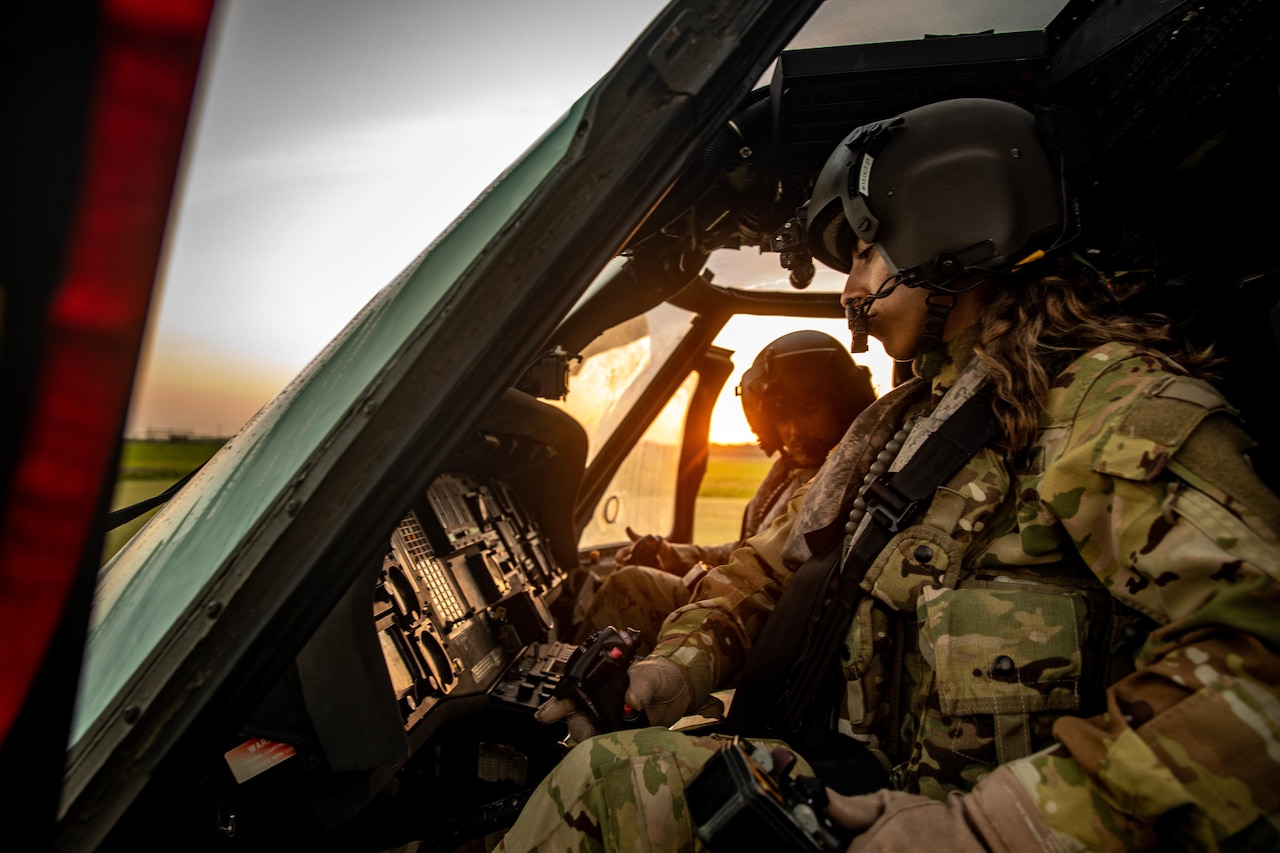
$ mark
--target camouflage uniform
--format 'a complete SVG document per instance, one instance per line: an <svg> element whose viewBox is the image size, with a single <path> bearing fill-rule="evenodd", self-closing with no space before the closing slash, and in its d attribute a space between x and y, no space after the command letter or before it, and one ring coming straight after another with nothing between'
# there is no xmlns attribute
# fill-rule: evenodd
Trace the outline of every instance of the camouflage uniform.
<svg viewBox="0 0 1280 853"><path fill-rule="evenodd" d="M571 751L548 779L538 787L522 811L518 823L497 846L497 850L588 851L643 849L647 847L658 850L706 850L695 837L684 797L684 788L711 755L728 745L730 738L720 735L686 735L657 727L619 732L587 740ZM797 755L796 773L812 775L813 770ZM782 743L759 738L752 743L767 749ZM563 788L555 782L558 778L569 782Z"/></svg>
<svg viewBox="0 0 1280 853"><path fill-rule="evenodd" d="M1280 843L1280 501L1253 473L1242 453L1251 446L1218 393L1147 349L1110 343L1078 357L1052 386L1035 445L1009 458L984 448L936 495L920 523L897 534L870 568L842 656L847 685L842 728L888 757L897 788L941 800L951 791L971 791L980 779L1012 781L1061 849L1278 849ZM683 667L696 699L729 682L807 549L803 535L839 522L876 451L919 403L919 380L898 387L865 412L806 492L793 499L789 513L704 578L700 600L672 615L655 651ZM652 836L642 823L619 828L626 849L690 847L689 835ZM535 797L591 786L600 767L554 772ZM642 784L620 796L646 802L675 782L652 765ZM508 836L507 849L536 847L521 818ZM948 362L932 386L935 400L965 365ZM541 849L580 849L566 826ZM577 748L598 752L608 734Z"/></svg>
<svg viewBox="0 0 1280 853"><path fill-rule="evenodd" d="M792 496L815 475L818 469L795 467L785 455L776 460L745 509L739 540L708 546L684 543L670 543L679 558L683 575L644 566L622 566L607 576L584 610L572 642L581 643L593 632L610 625L638 629L641 636L640 655L649 653L664 621L672 612L690 601L701 574L688 574L699 562L708 567L727 563L734 549L778 518L785 510Z"/></svg>

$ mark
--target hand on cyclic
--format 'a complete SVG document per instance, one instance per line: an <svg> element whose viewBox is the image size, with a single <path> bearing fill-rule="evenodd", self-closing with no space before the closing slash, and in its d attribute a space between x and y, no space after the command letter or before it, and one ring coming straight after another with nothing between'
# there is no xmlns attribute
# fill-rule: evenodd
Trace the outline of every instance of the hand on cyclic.
<svg viewBox="0 0 1280 853"><path fill-rule="evenodd" d="M629 685L624 697L626 702L631 708L644 712L651 725L670 726L688 713L692 698L683 670L668 658L651 656L633 663L628 671Z"/></svg>
<svg viewBox="0 0 1280 853"><path fill-rule="evenodd" d="M549 699L536 709L535 718L539 723L549 724L562 720L566 723L569 735L575 742L583 742L597 733L595 719L591 714L581 708L578 702L570 697Z"/></svg>
<svg viewBox="0 0 1280 853"><path fill-rule="evenodd" d="M683 670L669 659L651 657L635 662L628 670L628 687L625 693L625 702L634 709L644 711L651 725L669 726L687 714L691 701L691 694L685 681ZM535 720L545 724L564 720L573 741L582 742L598 733L598 722L571 697L547 699L535 712Z"/></svg>

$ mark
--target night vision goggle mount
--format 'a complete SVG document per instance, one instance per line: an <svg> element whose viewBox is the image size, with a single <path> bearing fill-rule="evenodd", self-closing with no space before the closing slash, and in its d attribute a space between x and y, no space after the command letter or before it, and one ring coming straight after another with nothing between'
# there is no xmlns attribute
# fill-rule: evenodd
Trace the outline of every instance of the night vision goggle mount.
<svg viewBox="0 0 1280 853"><path fill-rule="evenodd" d="M780 253L780 265L789 272L789 282L792 287L801 290L806 289L812 282L816 273L812 254L809 249L805 227L805 207L800 207L796 216L788 220L770 236L770 250Z"/></svg>

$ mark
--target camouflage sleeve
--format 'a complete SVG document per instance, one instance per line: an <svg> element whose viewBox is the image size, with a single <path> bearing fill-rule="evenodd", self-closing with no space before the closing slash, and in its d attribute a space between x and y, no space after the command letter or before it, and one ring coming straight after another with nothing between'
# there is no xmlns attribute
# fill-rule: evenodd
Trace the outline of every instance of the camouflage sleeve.
<svg viewBox="0 0 1280 853"><path fill-rule="evenodd" d="M687 570L700 561L709 566L717 566L728 562L729 556L739 543L735 540L717 545L708 546L680 543L671 543L683 568Z"/></svg>
<svg viewBox="0 0 1280 853"><path fill-rule="evenodd" d="M1217 849L1223 838L1275 844L1277 828L1268 821L1280 804L1280 501L1254 474L1242 452L1250 445L1215 390L1198 381L1154 370L1144 359L1131 359L1102 374L1083 397L1062 454L1048 466L1041 481L1041 504L1065 530L1080 555L1116 598L1144 613L1159 626L1137 656L1137 671L1109 687L1106 712L1091 719L1064 717L1055 725L1056 746L1008 765L1034 800L1042 817L1068 849L1145 849L1174 833L1190 848ZM1024 519L1024 538L1034 534L1035 522Z"/></svg>
<svg viewBox="0 0 1280 853"><path fill-rule="evenodd" d="M695 588L691 603L676 610L664 625L652 655L670 658L684 669L696 706L707 699L713 691L722 688L744 664L752 643L784 588L793 576L796 567L787 565L781 555L796 513L807 489L801 488L792 498L786 511L768 527L731 552L727 561L708 572Z"/></svg>

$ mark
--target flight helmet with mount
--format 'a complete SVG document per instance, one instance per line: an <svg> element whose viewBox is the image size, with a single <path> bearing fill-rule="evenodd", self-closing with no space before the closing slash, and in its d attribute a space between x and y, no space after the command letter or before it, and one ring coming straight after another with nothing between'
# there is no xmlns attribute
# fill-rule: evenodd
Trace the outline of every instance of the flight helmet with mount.
<svg viewBox="0 0 1280 853"><path fill-rule="evenodd" d="M849 273L858 238L876 247L893 276L861 306L849 306L855 352L865 351L865 305L898 286L923 287L940 295L955 295L955 285L979 272L1001 273L1065 244L1071 218L1057 145L1048 143L1036 114L1011 103L983 98L960 98L926 105L856 128L836 148L820 172L805 213L806 240L812 256L838 271ZM952 300L931 295L931 323L939 334ZM855 325L862 319L862 341Z"/></svg>

